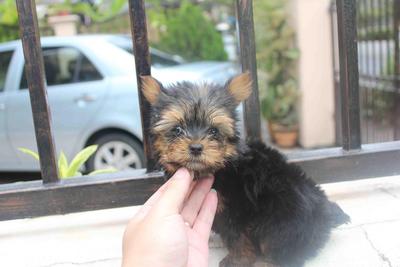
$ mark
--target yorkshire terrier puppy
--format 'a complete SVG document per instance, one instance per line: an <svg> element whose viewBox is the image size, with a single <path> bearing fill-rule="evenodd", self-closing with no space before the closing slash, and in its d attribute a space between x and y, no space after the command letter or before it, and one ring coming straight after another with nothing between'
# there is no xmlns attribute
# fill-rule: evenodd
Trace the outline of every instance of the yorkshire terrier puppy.
<svg viewBox="0 0 400 267"><path fill-rule="evenodd" d="M262 142L250 142L241 145L236 125L237 121L235 111L237 106L250 95L252 82L249 74L245 73L235 77L222 86L211 84L194 84L187 82L178 83L169 87L163 87L161 83L149 76L142 77L143 84L142 89L145 97L152 106L151 120L153 141L160 163L170 175L180 167L184 167L195 172L195 177L199 178L209 174L215 174L214 188L218 191L219 204L213 227L214 231L219 233L230 253L220 262L220 266L238 266L243 267L252 266L257 261L263 261L267 266L296 267L303 266L306 260L315 255L328 239L332 228L349 221L349 217L334 203L329 201L323 191L298 166L287 163L285 158L277 151L267 147Z"/></svg>

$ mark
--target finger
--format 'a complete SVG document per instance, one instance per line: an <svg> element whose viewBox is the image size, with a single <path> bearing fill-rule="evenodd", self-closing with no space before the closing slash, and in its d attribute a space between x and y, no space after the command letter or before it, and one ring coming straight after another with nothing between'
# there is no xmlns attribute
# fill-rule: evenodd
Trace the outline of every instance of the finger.
<svg viewBox="0 0 400 267"><path fill-rule="evenodd" d="M215 190L211 190L207 195L196 219L193 226L193 230L198 233L200 237L205 238L203 239L208 240L210 235L211 229L215 215L218 201L217 194Z"/></svg>
<svg viewBox="0 0 400 267"><path fill-rule="evenodd" d="M164 192L168 184L169 180L161 186L143 205L135 215L133 218L133 220L140 220L144 218L152 208Z"/></svg>
<svg viewBox="0 0 400 267"><path fill-rule="evenodd" d="M180 213L183 203L190 188L190 185L193 179L191 175L188 170L184 168L180 168L170 179L163 193L158 200L154 205L154 208L150 212L155 215L162 216L166 216Z"/></svg>
<svg viewBox="0 0 400 267"><path fill-rule="evenodd" d="M194 187L197 185L198 181L199 180L195 180L191 182L190 187L184 201L185 204L186 202L190 196L193 191Z"/></svg>
<svg viewBox="0 0 400 267"><path fill-rule="evenodd" d="M214 179L211 175L210 177L204 178L200 180L194 188L184 205L183 209L181 213L182 216L185 222L192 226L197 216L207 194L209 193L214 180Z"/></svg>

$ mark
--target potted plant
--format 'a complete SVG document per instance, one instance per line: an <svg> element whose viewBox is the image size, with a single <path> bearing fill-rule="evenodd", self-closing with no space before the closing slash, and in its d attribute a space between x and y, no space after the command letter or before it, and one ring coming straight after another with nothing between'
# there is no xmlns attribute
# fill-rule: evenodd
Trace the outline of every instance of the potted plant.
<svg viewBox="0 0 400 267"><path fill-rule="evenodd" d="M294 82L289 82L278 85L275 87L269 87L266 95L262 98L261 105L261 110L264 117L268 122L268 128L273 142L282 147L292 147L297 144L298 136L298 124L297 109L298 91Z"/></svg>
<svg viewBox="0 0 400 267"><path fill-rule="evenodd" d="M260 90L261 110L263 117L267 120L272 140L282 147L290 147L296 145L298 137L298 128L297 105L299 95L297 85L297 60L299 56L299 51L295 45L295 34L289 20L290 16L287 11L288 7L286 0L270 0L256 2L254 7L258 67L261 73L260 77L266 77L260 81Z"/></svg>

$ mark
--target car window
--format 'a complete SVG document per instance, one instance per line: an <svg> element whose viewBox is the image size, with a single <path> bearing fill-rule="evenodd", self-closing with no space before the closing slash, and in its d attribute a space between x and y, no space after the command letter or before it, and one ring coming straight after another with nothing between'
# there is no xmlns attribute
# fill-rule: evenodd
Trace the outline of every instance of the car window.
<svg viewBox="0 0 400 267"><path fill-rule="evenodd" d="M88 58L75 48L67 47L58 47L54 48L43 48L44 69L46 74L46 81L48 86L56 85L69 84L80 82L84 82L101 80L102 76L92 63L90 62ZM27 83L25 75L25 69L22 78L20 88L27 88Z"/></svg>
<svg viewBox="0 0 400 267"><path fill-rule="evenodd" d="M176 66L181 64L183 63L173 58L173 56L163 52L157 50L157 52L156 52L152 50L151 49L150 54L151 65L158 68ZM132 54L133 54L133 50L132 45L130 39L122 38L124 39L111 39L110 42L115 45Z"/></svg>
<svg viewBox="0 0 400 267"><path fill-rule="evenodd" d="M8 68L10 64L13 53L13 51L8 51L6 52L0 52L0 92L2 92L4 90L5 82L6 77Z"/></svg>
<svg viewBox="0 0 400 267"><path fill-rule="evenodd" d="M179 63L174 60L163 56L157 55L153 53L150 54L151 60L151 64L156 67L167 67L179 65L181 63Z"/></svg>
<svg viewBox="0 0 400 267"><path fill-rule="evenodd" d="M101 74L99 73L95 67L89 60L89 59L84 56L82 56L80 63L81 64L79 69L78 76L78 81L81 82L90 81L101 80L102 78Z"/></svg>

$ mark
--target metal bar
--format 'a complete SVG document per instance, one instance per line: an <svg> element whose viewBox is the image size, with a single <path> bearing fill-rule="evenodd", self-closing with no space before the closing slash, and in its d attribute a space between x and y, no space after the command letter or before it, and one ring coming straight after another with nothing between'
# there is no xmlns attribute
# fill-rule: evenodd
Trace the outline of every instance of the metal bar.
<svg viewBox="0 0 400 267"><path fill-rule="evenodd" d="M370 0L369 3L370 19L368 20L370 24L370 28L371 30L370 32L372 36L370 38L371 49L370 53L371 57L371 71L373 72L369 73L374 77L376 77L377 73L376 72L376 66L377 68L375 57L375 52L376 36L375 38L376 31L375 22L376 24L375 16L376 8L374 4L374 0ZM376 108L375 100L376 92L376 88L372 88L370 92L370 103L372 106L373 113L377 112L376 111L375 106ZM373 122L371 122L372 126L370 130L372 131L372 143L376 142L376 128Z"/></svg>
<svg viewBox="0 0 400 267"><path fill-rule="evenodd" d="M246 131L246 140L261 140L260 115L259 93L258 86L255 43L253 13L252 0L237 0L236 8L237 8L238 27L242 70L243 72L248 71L250 72L253 82L252 93L248 99L244 103L244 123Z"/></svg>
<svg viewBox="0 0 400 267"><path fill-rule="evenodd" d="M356 12L355 0L337 0L338 28L339 49L340 67L340 74L342 115L343 145L344 150L360 149L361 145L360 116L359 91L358 59L357 46Z"/></svg>
<svg viewBox="0 0 400 267"><path fill-rule="evenodd" d="M362 44L363 49L362 53L364 61L362 65L366 67L362 69L365 71L361 73L361 77L365 75L372 77L371 65L368 56L370 53L370 49L369 34L370 34L369 27L369 20L366 18L369 16L368 5L368 0L360 0L360 7L359 12L364 14L362 27L364 35L363 37ZM362 100L361 107L361 111L365 114L367 111L369 103L369 93L373 90L369 87L365 87L361 86L361 94ZM362 134L362 138L364 139L365 143L369 143L370 133L369 129L370 127L368 118L364 117L362 120L364 132Z"/></svg>
<svg viewBox="0 0 400 267"><path fill-rule="evenodd" d="M56 214L63 214L75 212L119 207L143 204L151 194L155 192L164 181L164 175L160 172L145 174L143 170L139 170L128 175L119 173L63 180L59 183L44 186L40 181L0 185L0 220L7 220L30 217L35 217ZM310 177L319 183L335 182L400 174L400 141L387 143L363 145L362 150L346 152L340 147L295 153L288 154L289 162L294 163L302 167Z"/></svg>
<svg viewBox="0 0 400 267"><path fill-rule="evenodd" d="M390 31L391 27L390 20L391 22L390 13L391 8L390 1L391 0L385 0L385 15L384 13L385 19L385 37L384 39L386 43L386 47L385 64L384 66L387 67L388 65L388 60L390 60L391 50L391 38ZM391 74L386 72L386 73L380 77L386 79L391 79ZM394 132L395 130L393 126L393 134L392 139L394 139ZM393 122L393 119L390 121ZM394 95L396 94L395 92Z"/></svg>
<svg viewBox="0 0 400 267"><path fill-rule="evenodd" d="M145 8L144 0L129 0L129 12L131 24L131 29L135 59L137 82L141 115L144 150L146 157L146 163L147 171L150 172L155 170L156 162L154 150L149 136L150 128L150 103L145 98L141 89L142 85L141 76L151 75L151 66L148 42Z"/></svg>
<svg viewBox="0 0 400 267"><path fill-rule="evenodd" d="M337 20L336 11L336 5L334 1L332 1L330 7L330 20L331 34L332 42L331 40L332 55L333 77L334 89L335 111L335 144L338 145L342 144L341 113L340 98L341 100L340 91L340 86L337 84L340 79L338 71L337 60L338 56L337 49L338 44L337 43L337 25L336 18Z"/></svg>
<svg viewBox="0 0 400 267"><path fill-rule="evenodd" d="M328 183L344 181L395 175L400 175L400 141L363 145L361 151L344 151L340 147L294 153L289 154L288 158L290 162L298 164L306 172L308 176L313 178L317 183Z"/></svg>
<svg viewBox="0 0 400 267"><path fill-rule="evenodd" d="M59 182L56 161L56 156L51 124L51 116L47 98L47 93L45 85L45 77L42 53L37 18L35 0L16 0L19 17L20 34L22 42L25 60L25 68L29 90L34 124L38 151L40 158L40 164L43 182L46 183Z"/></svg>
<svg viewBox="0 0 400 267"><path fill-rule="evenodd" d="M121 174L103 175L63 180L59 183L44 186L40 181L27 182L10 184L0 186L0 220L8 220L59 214L119 207L143 204L159 187L164 182L163 173L155 172L149 174L145 174L143 169L130 175L122 174L126 177L121 177Z"/></svg>
<svg viewBox="0 0 400 267"><path fill-rule="evenodd" d="M394 76L395 98L394 123L394 127L395 131L394 136L395 140L400 140L400 42L399 38L400 38L399 34L400 20L400 0L394 0L393 13L393 20L394 52Z"/></svg>

